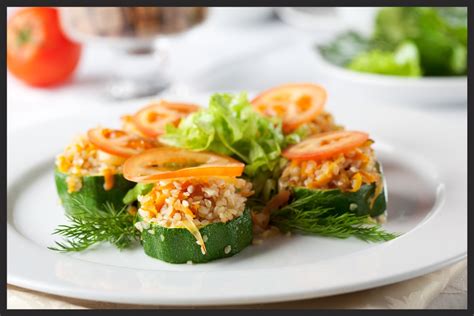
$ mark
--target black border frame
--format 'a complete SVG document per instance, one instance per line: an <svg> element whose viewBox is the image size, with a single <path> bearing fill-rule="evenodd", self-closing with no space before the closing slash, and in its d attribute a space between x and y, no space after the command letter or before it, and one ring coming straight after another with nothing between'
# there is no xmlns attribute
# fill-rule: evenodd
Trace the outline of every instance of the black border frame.
<svg viewBox="0 0 474 316"><path fill-rule="evenodd" d="M286 1L280 0L240 1L210 1L168 0L110 1L104 0L91 2L86 0L68 0L66 4L64 0L47 0L40 3L34 1L6 0L0 22L2 26L2 52L4 57L1 66L4 74L2 78L2 85L4 105L0 115L2 130L1 142L4 149L0 157L2 165L0 176L0 183L2 190L2 200L4 207L0 212L0 251L0 282L2 282L0 304L0 315L26 314L35 313L49 315L56 313L62 313L63 311L44 310L40 311L14 310L6 310L6 242L7 238L6 227L6 214L7 192L6 188L7 170L6 159L7 119L6 106L8 89L6 83L6 24L7 6L92 6L111 6L130 5L153 6L158 4L164 6L279 6L321 6L325 7L340 6L445 6L459 6L468 7L468 107L473 106L472 98L469 98L469 90L472 90L473 81L469 79L472 72L474 62L473 43L472 45L474 17L472 5L469 0L369 0L360 0L356 2L349 0ZM468 310L426 310L406 311L406 313L426 314L430 315L435 314L448 313L452 315L474 315L474 295L469 295L473 283L474 275L468 273ZM375 311L357 310L319 310L318 313L325 314L337 314L349 313L355 315L366 315L366 313L384 313L388 314L399 313L403 311L379 310ZM99 314L118 314L123 315L141 313L146 314L157 313L152 310L101 310ZM474 156L468 145L468 197L474 195L472 180L474 173L469 166L469 158ZM472 252L473 242L469 242L473 239L474 231L469 230L474 217L470 216L468 211L468 256ZM261 312L273 315L290 312L290 310L258 310ZM221 313L219 309L207 310L189 310L190 312L213 314ZM474 137L472 136L473 128L469 128L470 115L468 109L468 144ZM189 311L187 310L176 310L160 310L159 314L172 312L180 314ZM99 313L98 311L83 311L75 310L70 313ZM313 311L299 309L298 313L305 314L313 314ZM227 309L226 313L232 314L240 311ZM468 261L468 271L473 263ZM469 197L468 199L468 209L469 211Z"/></svg>

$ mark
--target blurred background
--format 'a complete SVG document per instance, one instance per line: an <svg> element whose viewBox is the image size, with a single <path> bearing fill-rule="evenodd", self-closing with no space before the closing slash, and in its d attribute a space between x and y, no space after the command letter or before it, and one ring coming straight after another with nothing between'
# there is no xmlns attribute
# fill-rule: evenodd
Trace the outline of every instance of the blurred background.
<svg viewBox="0 0 474 316"><path fill-rule="evenodd" d="M122 103L138 102L166 95L183 96L220 91L259 91L281 83L308 81L323 84L328 90L331 102L359 103L376 102L393 106L418 107L425 111L440 111L464 116L467 102L467 8L395 8L281 7L221 8L187 7L176 8L144 7L38 8L8 8L7 59L8 70L7 83L8 113L21 114L22 119L14 122L17 126L76 109L88 109L98 106L118 106Z"/></svg>

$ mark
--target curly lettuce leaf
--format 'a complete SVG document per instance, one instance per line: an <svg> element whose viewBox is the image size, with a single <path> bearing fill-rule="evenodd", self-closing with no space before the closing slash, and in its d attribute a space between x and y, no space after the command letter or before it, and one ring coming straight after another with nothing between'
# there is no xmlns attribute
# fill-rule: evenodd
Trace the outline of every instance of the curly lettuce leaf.
<svg viewBox="0 0 474 316"><path fill-rule="evenodd" d="M351 66L361 71L375 73L380 73L410 76L417 72L413 62L399 69L399 63L394 63L393 53L404 43L411 42L417 47L421 71L424 76L444 76L467 75L467 40L468 36L467 25L467 8L463 7L388 7L379 10L375 19L374 31L371 37L366 37L358 33L351 31L341 34L328 44L318 46L319 50L324 58L334 64L345 67Z"/></svg>
<svg viewBox="0 0 474 316"><path fill-rule="evenodd" d="M375 23L374 37L377 41L386 43L393 48L407 40L413 41L418 48L420 56L420 62L425 76L438 76L461 75L466 74L467 70L467 8L442 8L420 7L396 7L382 9L378 12Z"/></svg>
<svg viewBox="0 0 474 316"><path fill-rule="evenodd" d="M347 68L351 69L356 71L389 75L404 76L417 77L421 76L422 71L421 70L418 50L415 44L408 42L404 42L394 52L388 51L384 51L377 49L362 53L357 56L348 64Z"/></svg>
<svg viewBox="0 0 474 316"><path fill-rule="evenodd" d="M198 151L206 150L236 158L246 164L244 174L253 181L257 181L256 194L264 190L269 191L269 185L276 188L276 184L272 185L266 183L272 176L279 165L282 147L286 145L285 138L282 133L280 120L267 118L254 111L245 93L234 95L226 93L216 93L210 97L209 107L192 114L183 119L177 127L167 126L165 134L160 137L160 141L166 145Z"/></svg>

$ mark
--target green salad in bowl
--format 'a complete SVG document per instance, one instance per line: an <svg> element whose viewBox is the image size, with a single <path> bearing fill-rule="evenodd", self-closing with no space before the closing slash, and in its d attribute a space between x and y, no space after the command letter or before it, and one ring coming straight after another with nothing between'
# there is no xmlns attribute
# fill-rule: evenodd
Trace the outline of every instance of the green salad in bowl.
<svg viewBox="0 0 474 316"><path fill-rule="evenodd" d="M374 29L369 36L353 31L348 31L339 35L330 42L316 47L325 60L335 65L359 72L386 75L412 77L467 76L467 8L449 7L438 8L426 7L387 7L379 10L375 16Z"/></svg>

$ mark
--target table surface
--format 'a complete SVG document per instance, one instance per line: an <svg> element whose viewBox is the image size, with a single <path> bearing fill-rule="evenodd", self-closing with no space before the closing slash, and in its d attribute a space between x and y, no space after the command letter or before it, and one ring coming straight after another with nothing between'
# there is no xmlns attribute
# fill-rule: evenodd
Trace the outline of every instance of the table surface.
<svg viewBox="0 0 474 316"><path fill-rule="evenodd" d="M170 61L167 70L172 76L174 84L171 89L177 91L184 88L199 92L199 88L195 88L200 73L205 73L220 67L224 68L242 59L257 54L265 54L278 46L291 45L296 42L319 42L331 34L325 32L321 33L293 28L275 19L269 19L250 22L245 25L239 25L235 22L224 25L216 20L211 19L199 27L181 36L169 40ZM96 46L89 46L84 48L84 54L74 79L69 83L58 87L45 89L34 89L26 86L8 74L7 79L7 129L9 133L17 129L48 119L76 111L84 111L99 106L110 106L113 102L103 97L103 84L114 65L110 62L111 52L104 48ZM434 308L466 308L467 286L466 277L467 269L465 263L461 270L458 265L455 273L445 274L450 276L442 287L438 286L436 294L441 293L435 300L426 303L423 307ZM291 56L281 55L281 64L286 72L288 81L301 81L310 79L324 83L325 78L320 74L291 71ZM256 90L275 84L275 76L271 74L259 74L258 78L248 78L248 90ZM455 119L464 117L468 114L465 108L451 112L443 111L433 115L441 115ZM305 303L297 303L292 307L305 306ZM211 91L213 87L205 87Z"/></svg>

